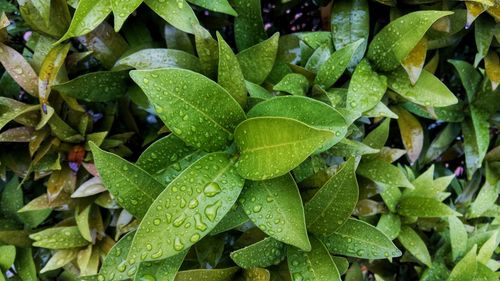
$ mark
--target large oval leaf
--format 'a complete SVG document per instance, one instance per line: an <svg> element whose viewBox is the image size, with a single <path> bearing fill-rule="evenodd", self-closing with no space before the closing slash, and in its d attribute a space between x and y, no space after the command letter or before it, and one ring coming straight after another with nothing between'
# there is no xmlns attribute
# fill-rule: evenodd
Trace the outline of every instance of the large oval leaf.
<svg viewBox="0 0 500 281"><path fill-rule="evenodd" d="M225 153L213 153L201 158L182 173L158 196L149 209L141 222L133 241L128 259L159 260L176 255L197 242L211 231L230 209L240 194L244 181L235 171L233 163Z"/></svg>
<svg viewBox="0 0 500 281"><path fill-rule="evenodd" d="M292 176L289 173L280 177L263 181L249 182L245 188L240 199L241 204L243 209L253 223L263 231L275 239L302 249L306 251L310 250L310 245L305 224L304 209L298 188Z"/></svg>
<svg viewBox="0 0 500 281"><path fill-rule="evenodd" d="M147 209L153 202L158 195L164 190L164 186L142 169L114 154L101 150L92 142L90 142L95 165L105 186L117 200L119 204L136 217L141 218L146 214Z"/></svg>
<svg viewBox="0 0 500 281"><path fill-rule="evenodd" d="M401 255L401 251L396 247L388 237L375 227L363 221L352 219L348 219L344 224L331 235L323 238L322 239L329 251L334 254L370 259L380 259L392 257L397 257Z"/></svg>
<svg viewBox="0 0 500 281"><path fill-rule="evenodd" d="M395 69L400 63L413 49L421 39L432 24L437 20L442 17L452 14L454 12L444 11L418 11L403 16L396 19L390 23L379 32L370 43L367 56L375 65L378 70L389 71Z"/></svg>
<svg viewBox="0 0 500 281"><path fill-rule="evenodd" d="M249 119L241 123L235 130L235 140L240 152L240 157L237 163L238 172L245 178L253 180L262 180L280 176L285 174L289 171L296 167L317 149L323 145L334 136L333 132L325 130L316 129L296 120L287 118L277 117L259 117Z"/></svg>
<svg viewBox="0 0 500 281"><path fill-rule="evenodd" d="M328 236L341 226L350 217L356 206L358 199L358 186L355 173L355 163L354 158L350 158L321 188L305 205L305 210L307 226L308 230L316 234Z"/></svg>
<svg viewBox="0 0 500 281"><path fill-rule="evenodd" d="M143 90L155 108L158 115L173 133L190 145L209 151L215 151L223 149L232 139L233 130L239 123L245 119L245 115L239 104L235 101L225 89L203 75L187 70L173 68L169 69L131 71L130 76Z"/></svg>
<svg viewBox="0 0 500 281"><path fill-rule="evenodd" d="M289 270L293 280L296 281L306 280L315 281L339 281L341 280L339 272L335 263L329 253L324 244L313 236L311 239L311 252L305 252L293 247L288 247L287 253Z"/></svg>

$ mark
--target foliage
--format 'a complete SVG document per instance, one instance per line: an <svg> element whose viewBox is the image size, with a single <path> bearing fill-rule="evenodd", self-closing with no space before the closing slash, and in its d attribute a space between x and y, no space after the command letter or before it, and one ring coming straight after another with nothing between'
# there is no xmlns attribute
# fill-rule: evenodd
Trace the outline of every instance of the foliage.
<svg viewBox="0 0 500 281"><path fill-rule="evenodd" d="M236 280L315 280L499 280L499 271L500 115L499 60L500 2L495 0L467 1L411 0L260 1L256 0L72 0L0 0L0 210L0 280L202 280L213 281ZM323 26L303 30L293 23L301 17L316 24L321 13ZM295 16L288 29L277 29L290 14Z"/></svg>

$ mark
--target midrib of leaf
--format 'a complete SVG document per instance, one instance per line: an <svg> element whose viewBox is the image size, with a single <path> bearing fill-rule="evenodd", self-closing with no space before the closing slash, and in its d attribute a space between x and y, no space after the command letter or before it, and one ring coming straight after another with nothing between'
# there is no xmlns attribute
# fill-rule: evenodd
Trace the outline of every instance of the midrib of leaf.
<svg viewBox="0 0 500 281"><path fill-rule="evenodd" d="M262 150L267 149L279 147L296 144L308 141L309 140L315 138L310 137L312 138L309 138L302 140L295 141L285 142L273 145L266 145L248 149L244 150L241 151L243 152L253 152Z"/></svg>

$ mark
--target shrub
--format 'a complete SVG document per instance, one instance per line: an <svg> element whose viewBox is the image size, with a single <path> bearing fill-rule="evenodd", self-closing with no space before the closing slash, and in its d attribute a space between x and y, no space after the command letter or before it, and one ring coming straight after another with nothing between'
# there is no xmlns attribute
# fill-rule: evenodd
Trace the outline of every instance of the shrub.
<svg viewBox="0 0 500 281"><path fill-rule="evenodd" d="M498 59L500 7L498 1L450 1L340 0L332 1L186 0L147 0L11 1L1 0L0 61L3 66L0 82L0 194L0 276L9 280L294 280L498 280L499 223L500 161L499 137L500 67Z"/></svg>

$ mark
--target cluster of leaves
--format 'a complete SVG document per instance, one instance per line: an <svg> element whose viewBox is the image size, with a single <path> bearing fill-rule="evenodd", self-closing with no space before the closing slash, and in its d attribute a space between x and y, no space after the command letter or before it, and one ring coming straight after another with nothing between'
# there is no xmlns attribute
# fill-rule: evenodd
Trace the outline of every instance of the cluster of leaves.
<svg viewBox="0 0 500 281"><path fill-rule="evenodd" d="M494 257L499 253L500 207L497 202L500 191L500 65L497 49L500 45L500 1L488 0L460 1L424 0L350 0L316 1L327 30L270 35L272 22L264 24L260 0L143 0L53 0L0 1L0 62L3 67L0 87L0 280L205 280L210 281L291 280L295 281L366 280L498 280L500 264ZM302 1L283 0L268 6L285 14Z"/></svg>

